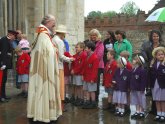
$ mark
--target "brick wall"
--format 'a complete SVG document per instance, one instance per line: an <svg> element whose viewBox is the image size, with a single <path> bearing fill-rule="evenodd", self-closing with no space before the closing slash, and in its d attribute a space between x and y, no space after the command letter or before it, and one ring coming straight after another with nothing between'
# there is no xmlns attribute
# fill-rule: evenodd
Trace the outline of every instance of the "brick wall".
<svg viewBox="0 0 165 124"><path fill-rule="evenodd" d="M129 17L122 14L116 16L112 18L104 17L103 19L97 18L87 18L85 21L85 39L89 38L88 37L88 33L91 29L96 28L101 32L102 36L102 41L105 37L105 34L107 30L111 30L114 31L118 30L122 30L126 32L127 38L133 45L133 50L139 49L140 46L144 40L148 40L148 31L153 29L158 30L160 30L162 33L163 38L165 41L165 23L151 22L145 22L145 19L149 16L143 11L139 11L136 16L133 16Z"/></svg>

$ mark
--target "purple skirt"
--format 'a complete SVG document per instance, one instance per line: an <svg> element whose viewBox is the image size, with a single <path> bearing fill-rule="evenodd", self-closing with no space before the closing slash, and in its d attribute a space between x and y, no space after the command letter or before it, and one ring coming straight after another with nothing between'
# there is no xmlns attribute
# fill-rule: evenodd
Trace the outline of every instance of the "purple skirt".
<svg viewBox="0 0 165 124"><path fill-rule="evenodd" d="M152 90L152 94L154 102L155 101L165 101L165 89L162 89L160 88L158 83L156 79L154 87Z"/></svg>
<svg viewBox="0 0 165 124"><path fill-rule="evenodd" d="M131 100L130 98L131 104L132 105L139 105L144 109L146 109L146 100L145 93L140 91L131 91L131 96L130 94Z"/></svg>
<svg viewBox="0 0 165 124"><path fill-rule="evenodd" d="M113 103L123 104L127 104L127 92L115 91L113 93Z"/></svg>

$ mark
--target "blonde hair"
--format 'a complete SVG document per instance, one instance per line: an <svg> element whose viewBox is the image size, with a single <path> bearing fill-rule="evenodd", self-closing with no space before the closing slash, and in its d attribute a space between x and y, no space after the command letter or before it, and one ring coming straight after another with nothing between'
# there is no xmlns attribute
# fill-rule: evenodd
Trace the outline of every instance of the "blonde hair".
<svg viewBox="0 0 165 124"><path fill-rule="evenodd" d="M22 51L21 47L17 46L14 51L17 53L19 52L23 52Z"/></svg>
<svg viewBox="0 0 165 124"><path fill-rule="evenodd" d="M95 34L97 36L97 40L101 40L101 36L100 32L96 29L92 29L91 31L90 29L89 35L91 35ZM91 40L90 37L89 39Z"/></svg>
<svg viewBox="0 0 165 124"><path fill-rule="evenodd" d="M158 48L154 48L153 53L152 51L153 59L151 61L150 67L152 67L152 66L157 59L156 56L158 52L162 51L164 54L165 56L165 47L156 47ZM165 65L165 57L161 64Z"/></svg>
<svg viewBox="0 0 165 124"><path fill-rule="evenodd" d="M26 34L22 34L22 39L26 39L27 41L27 35Z"/></svg>

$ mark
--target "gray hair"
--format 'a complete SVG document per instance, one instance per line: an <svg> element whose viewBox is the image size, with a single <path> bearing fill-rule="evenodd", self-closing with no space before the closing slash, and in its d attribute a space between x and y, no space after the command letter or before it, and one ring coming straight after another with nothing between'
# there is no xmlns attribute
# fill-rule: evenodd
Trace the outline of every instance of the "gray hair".
<svg viewBox="0 0 165 124"><path fill-rule="evenodd" d="M46 24L50 21L53 20L55 20L55 17L52 15L49 14L44 17L43 18L41 22L41 24L45 25Z"/></svg>

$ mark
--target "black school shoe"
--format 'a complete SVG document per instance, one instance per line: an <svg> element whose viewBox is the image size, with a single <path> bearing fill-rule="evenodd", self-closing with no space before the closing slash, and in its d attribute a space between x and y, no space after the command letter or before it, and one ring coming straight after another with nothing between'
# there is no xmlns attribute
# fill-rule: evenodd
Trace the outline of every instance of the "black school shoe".
<svg viewBox="0 0 165 124"><path fill-rule="evenodd" d="M159 121L161 116L157 115L156 115L154 119L154 121L160 122Z"/></svg>
<svg viewBox="0 0 165 124"><path fill-rule="evenodd" d="M125 112L120 112L119 116L122 117L126 116L127 113Z"/></svg>
<svg viewBox="0 0 165 124"><path fill-rule="evenodd" d="M4 98L0 98L0 102L5 103L9 101L9 100Z"/></svg>
<svg viewBox="0 0 165 124"><path fill-rule="evenodd" d="M131 114L131 119L138 119L139 113L135 112L137 113L134 113L132 116Z"/></svg>
<svg viewBox="0 0 165 124"><path fill-rule="evenodd" d="M64 103L66 103L66 104L70 102L69 98L65 97Z"/></svg>
<svg viewBox="0 0 165 124"><path fill-rule="evenodd" d="M160 116L159 122L165 122L165 116Z"/></svg>
<svg viewBox="0 0 165 124"><path fill-rule="evenodd" d="M114 114L115 116L119 116L120 114L120 113L117 109Z"/></svg>
<svg viewBox="0 0 165 124"><path fill-rule="evenodd" d="M89 103L82 108L84 109L93 109L97 108L97 103L93 101Z"/></svg>

